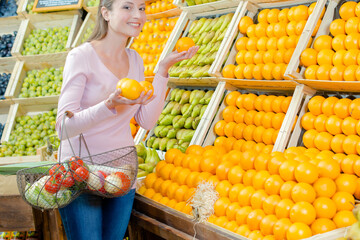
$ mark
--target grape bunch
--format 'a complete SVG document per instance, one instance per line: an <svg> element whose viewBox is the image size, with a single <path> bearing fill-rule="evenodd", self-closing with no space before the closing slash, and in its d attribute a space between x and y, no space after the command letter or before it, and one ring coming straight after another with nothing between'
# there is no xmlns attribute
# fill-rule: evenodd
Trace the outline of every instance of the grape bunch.
<svg viewBox="0 0 360 240"><path fill-rule="evenodd" d="M1 36L0 37L0 57L10 57L12 56L11 51L14 42L17 34L17 31L14 31L13 34L5 34Z"/></svg>
<svg viewBox="0 0 360 240"><path fill-rule="evenodd" d="M0 17L5 17L16 16L17 14L17 9L18 7L15 0L11 0L5 1L7 0L1 0L0 3Z"/></svg>
<svg viewBox="0 0 360 240"><path fill-rule="evenodd" d="M1 124L0 122L0 139L2 136L3 132L5 125L6 124Z"/></svg>
<svg viewBox="0 0 360 240"><path fill-rule="evenodd" d="M11 76L10 72L9 74L5 73L1 73L3 74L0 74L0 100L1 100L5 99L4 95L9 81Z"/></svg>
<svg viewBox="0 0 360 240"><path fill-rule="evenodd" d="M36 97L45 96L59 95L61 90L62 81L63 67L57 69L53 68L48 68L40 70L34 70L28 71L23 83L19 97L20 98Z"/></svg>
<svg viewBox="0 0 360 240"><path fill-rule="evenodd" d="M34 4L34 0L30 0L28 3L28 4L26 8L26 9L29 14L36 14L38 13L32 12L32 11Z"/></svg>
<svg viewBox="0 0 360 240"><path fill-rule="evenodd" d="M91 0L87 2L87 7L94 7L99 6L100 0Z"/></svg>
<svg viewBox="0 0 360 240"><path fill-rule="evenodd" d="M87 29L82 39L81 43L84 43L89 38L92 33L94 29L95 25L93 22Z"/></svg>
<svg viewBox="0 0 360 240"><path fill-rule="evenodd" d="M13 130L10 135L8 142L2 142L2 146L0 149L0 157L11 156L17 156L36 155L36 149L46 145L46 137L56 134L55 127L56 121L57 109L53 109L53 110L35 115L31 116L28 115L16 117L15 121L15 125ZM58 139L55 143L55 148L58 148L59 143Z"/></svg>
<svg viewBox="0 0 360 240"><path fill-rule="evenodd" d="M22 51L22 55L33 55L49 53L56 53L66 51L65 47L68 39L69 31L69 26L63 27L56 27L45 29L36 29L32 30L30 35L26 39L24 42L24 50Z"/></svg>

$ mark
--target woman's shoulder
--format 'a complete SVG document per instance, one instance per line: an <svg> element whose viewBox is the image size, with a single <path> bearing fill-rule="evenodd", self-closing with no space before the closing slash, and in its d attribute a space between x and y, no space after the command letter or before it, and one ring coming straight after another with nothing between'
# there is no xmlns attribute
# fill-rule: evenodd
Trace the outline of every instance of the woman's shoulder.
<svg viewBox="0 0 360 240"><path fill-rule="evenodd" d="M69 52L68 56L81 57L81 58L83 57L87 58L88 57L91 55L91 47L89 42L86 42L80 45L81 46L76 47Z"/></svg>

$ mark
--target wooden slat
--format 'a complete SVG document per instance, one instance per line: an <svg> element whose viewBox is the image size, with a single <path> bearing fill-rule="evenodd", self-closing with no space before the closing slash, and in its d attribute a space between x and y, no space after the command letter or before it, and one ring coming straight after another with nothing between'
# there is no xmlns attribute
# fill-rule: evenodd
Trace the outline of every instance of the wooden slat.
<svg viewBox="0 0 360 240"><path fill-rule="evenodd" d="M34 230L35 228L32 210L31 206L26 203L20 196L5 196L0 198L0 231L27 231Z"/></svg>
<svg viewBox="0 0 360 240"><path fill-rule="evenodd" d="M83 2L82 6L85 10L86 12L90 13L96 17L97 15L98 10L98 6L94 7L88 7L87 4L89 0L83 0Z"/></svg>
<svg viewBox="0 0 360 240"><path fill-rule="evenodd" d="M312 80L298 79L294 81L303 84L316 90L323 91L344 92L350 92L359 93L360 91L360 82L356 81L332 81L316 80Z"/></svg>
<svg viewBox="0 0 360 240"><path fill-rule="evenodd" d="M90 13L88 13L77 34L75 39L72 44L72 48L74 48L82 44L82 40L87 30L90 26L91 24L95 24L95 22L92 14Z"/></svg>
<svg viewBox="0 0 360 240"><path fill-rule="evenodd" d="M253 80L237 79L221 78L222 81L225 81L230 84L240 89L249 89L268 90L294 90L298 84L294 81L290 80Z"/></svg>
<svg viewBox="0 0 360 240"><path fill-rule="evenodd" d="M74 41L80 28L82 21L79 15L74 15L72 23L70 27L70 30L68 38L66 45L66 49L69 50L71 49L73 41Z"/></svg>
<svg viewBox="0 0 360 240"><path fill-rule="evenodd" d="M0 197L3 196L13 196L20 195L17 185L17 180L16 175L12 175L8 176L0 175Z"/></svg>
<svg viewBox="0 0 360 240"><path fill-rule="evenodd" d="M169 80L168 85L169 87L182 86L209 86L213 87L217 86L218 82L218 80L217 79L212 77L196 78L180 78L170 77Z"/></svg>
<svg viewBox="0 0 360 240"><path fill-rule="evenodd" d="M150 20L164 18L168 18L177 16L181 16L180 15L182 11L180 8L173 8L175 9L166 10L166 11L153 14L147 14L146 16L147 20Z"/></svg>
<svg viewBox="0 0 360 240"><path fill-rule="evenodd" d="M208 12L221 9L229 8L233 8L238 6L239 4L238 2L229 0L222 0L218 1L212 2L191 6L187 6L184 2L182 8L183 11L187 11L193 13L199 13Z"/></svg>
<svg viewBox="0 0 360 240"><path fill-rule="evenodd" d="M200 223L195 225L190 216L158 203L152 200L137 194L136 193L134 204L134 210L141 213L146 215L151 218L155 219L159 222L164 223L169 226L191 236L195 236L194 227L196 230L196 238L199 239L210 240L208 239L230 240L230 239L237 240L246 240L246 238L210 223Z"/></svg>

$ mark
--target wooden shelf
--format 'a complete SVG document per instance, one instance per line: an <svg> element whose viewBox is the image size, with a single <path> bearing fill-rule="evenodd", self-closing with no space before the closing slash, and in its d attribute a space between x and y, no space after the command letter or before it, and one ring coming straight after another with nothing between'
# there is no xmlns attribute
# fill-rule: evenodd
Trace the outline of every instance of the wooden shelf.
<svg viewBox="0 0 360 240"><path fill-rule="evenodd" d="M354 92L359 93L360 91L360 81L335 81L315 80L295 79L295 81L301 84L303 84L315 90L320 91L325 91L344 92Z"/></svg>
<svg viewBox="0 0 360 240"><path fill-rule="evenodd" d="M182 11L180 8L176 8L165 11L153 14L147 14L147 20L158 19L163 18L167 18L171 17L180 16L180 15Z"/></svg>
<svg viewBox="0 0 360 240"><path fill-rule="evenodd" d="M198 13L217 10L223 9L236 7L239 5L239 1L223 0L219 0L221 1L212 2L196 5L191 6L185 5L187 4L182 1L179 1L181 5L183 11L187 11L193 13Z"/></svg>
<svg viewBox="0 0 360 240"><path fill-rule="evenodd" d="M224 81L240 89L250 89L269 90L294 90L298 84L295 81L291 80L257 80L237 79L223 78L217 78L222 80L220 81Z"/></svg>

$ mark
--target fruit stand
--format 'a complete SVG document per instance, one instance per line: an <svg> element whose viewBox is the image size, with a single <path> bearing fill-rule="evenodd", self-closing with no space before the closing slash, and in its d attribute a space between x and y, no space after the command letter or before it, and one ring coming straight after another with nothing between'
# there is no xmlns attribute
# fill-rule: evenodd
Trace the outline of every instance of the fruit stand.
<svg viewBox="0 0 360 240"><path fill-rule="evenodd" d="M253 0L247 1L225 0L214 1L200 0L148 0L146 6L147 20L139 36L130 40L128 46L138 52L144 61L145 80L150 83L158 70L158 63L179 46L193 43L201 48L193 58L176 63L169 71L168 91L163 110L155 126L149 131L140 127L133 118L130 127L137 148L139 165L136 196L128 231L129 239L275 239L337 240L356 231L357 221L351 211L360 198L360 66L360 3L356 1L322 0L318 1L308 0L285 1L277 0ZM54 129L57 103L61 88L63 67L69 51L85 42L95 27L99 0L82 0L82 9L34 14L32 10L34 0L17 1L17 12L12 2L6 10L18 15L8 16L0 12L0 86L0 122L1 126L0 166L22 163L35 163L57 157L49 153L47 139L57 139ZM58 211L40 211L33 209L22 200L18 192L15 175L0 175L0 231L39 231L44 239L66 239ZM199 201L206 210L200 214ZM58 139L51 142L57 149ZM200 222L203 213L208 218Z"/></svg>

